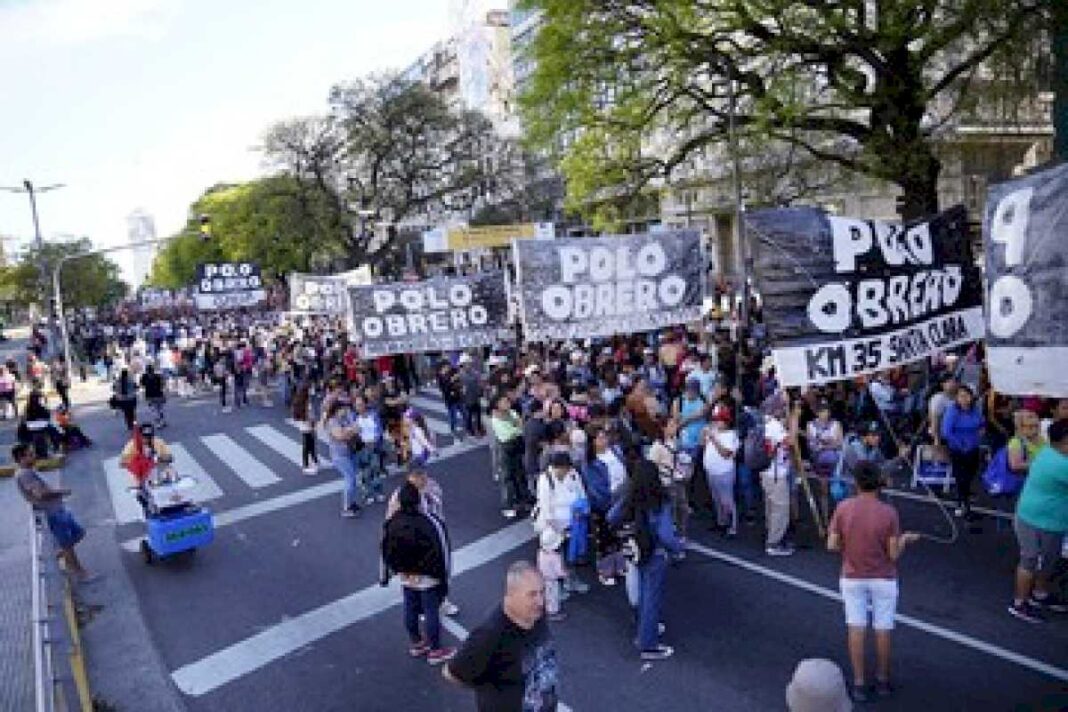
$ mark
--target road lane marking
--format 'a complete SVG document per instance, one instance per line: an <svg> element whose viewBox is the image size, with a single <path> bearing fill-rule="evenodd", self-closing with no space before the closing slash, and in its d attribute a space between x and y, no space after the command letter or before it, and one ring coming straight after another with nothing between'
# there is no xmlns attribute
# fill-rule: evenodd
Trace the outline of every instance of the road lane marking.
<svg viewBox="0 0 1068 712"><path fill-rule="evenodd" d="M401 604L399 584L395 578L390 587L375 585L284 621L174 671L171 679L186 696L201 696L264 667L272 662L375 615ZM517 522L457 550L453 555L453 576L457 576L511 552L530 541L535 534L529 521Z"/></svg>
<svg viewBox="0 0 1068 712"><path fill-rule="evenodd" d="M442 615L440 618L441 627L450 633L462 643L469 635L469 631L458 622L454 618ZM557 712L573 712L572 708L562 702L558 702L557 707Z"/></svg>
<svg viewBox="0 0 1068 712"><path fill-rule="evenodd" d="M196 484L189 492L190 499L197 503L201 503L222 497L224 493L215 481L192 456L182 444L173 443L170 447L174 460L174 469L179 475L190 476L196 479Z"/></svg>
<svg viewBox="0 0 1068 712"><path fill-rule="evenodd" d="M1031 670L1068 683L1068 669L1062 669L1047 663L978 639L962 633L906 615L898 613L894 619L902 624ZM689 542L687 548L703 555L831 600L841 603L841 595L836 591L805 580L696 543Z"/></svg>
<svg viewBox="0 0 1068 712"><path fill-rule="evenodd" d="M329 439L322 427L316 425L314 431L319 441L329 446ZM292 418L287 418L285 422L289 425L295 428L303 434L303 431L300 430L301 424L296 420Z"/></svg>
<svg viewBox="0 0 1068 712"><path fill-rule="evenodd" d="M201 441L223 462L228 465L233 472L249 486L253 488L259 488L278 483L281 479L234 440L225 434L214 434L201 437Z"/></svg>
<svg viewBox="0 0 1068 712"><path fill-rule="evenodd" d="M142 508L129 488L134 486L133 476L123 467L119 463L119 457L114 457L102 461L108 488L111 497L116 523L125 524L143 520Z"/></svg>
<svg viewBox="0 0 1068 712"><path fill-rule="evenodd" d="M339 493L343 487L343 482L340 478L274 497L223 511L214 513L215 529L234 524L266 514L284 510L320 498ZM453 445L443 449L439 457L431 461L431 468L438 462L478 449L484 443L476 442L468 442ZM127 552L135 553L139 551L141 537L124 540L120 546ZM127 495L133 503L135 518L122 523L127 523L141 520L141 511L132 494L128 493L123 488L122 493ZM391 467L391 475L398 471Z"/></svg>
<svg viewBox="0 0 1068 712"><path fill-rule="evenodd" d="M431 412L447 416L449 411L446 406L441 402L421 396L413 396L410 400L410 404L418 410Z"/></svg>
<svg viewBox="0 0 1068 712"><path fill-rule="evenodd" d="M245 428L247 432L269 448L299 467L303 466L301 455L301 445L269 425L258 425ZM323 465L328 464L324 461Z"/></svg>

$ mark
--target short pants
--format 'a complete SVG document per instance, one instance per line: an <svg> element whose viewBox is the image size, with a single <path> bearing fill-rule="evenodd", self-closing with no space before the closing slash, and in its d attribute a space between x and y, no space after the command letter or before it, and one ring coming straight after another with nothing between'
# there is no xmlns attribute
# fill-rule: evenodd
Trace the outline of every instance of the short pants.
<svg viewBox="0 0 1068 712"><path fill-rule="evenodd" d="M847 627L867 628L869 623L869 607L871 612L871 627L879 632L893 630L898 596L898 583L896 579L853 579L841 578L840 589L843 599Z"/></svg>
<svg viewBox="0 0 1068 712"><path fill-rule="evenodd" d="M1045 572L1051 571L1060 556L1063 543L1065 536L1065 532L1053 532L1035 527L1023 521L1017 516L1014 522L1014 527L1020 551L1019 567L1025 571L1034 572L1038 570Z"/></svg>
<svg viewBox="0 0 1068 712"><path fill-rule="evenodd" d="M61 507L48 514L47 519L48 525L58 548L63 549L70 549L85 537L85 530L74 518L70 511L65 508Z"/></svg>

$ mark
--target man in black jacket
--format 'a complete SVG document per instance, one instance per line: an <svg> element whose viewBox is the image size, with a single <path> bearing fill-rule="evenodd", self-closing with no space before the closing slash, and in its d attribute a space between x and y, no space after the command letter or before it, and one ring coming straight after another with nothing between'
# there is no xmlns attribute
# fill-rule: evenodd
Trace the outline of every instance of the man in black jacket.
<svg viewBox="0 0 1068 712"><path fill-rule="evenodd" d="M439 609L448 589L448 579L451 568L450 545L443 522L435 516L422 511L420 491L411 483L407 481L398 492L400 510L383 525L382 558L385 568L382 582L387 582L390 571L397 573L401 578L404 597L404 622L410 638L409 654L413 657L426 657L431 666L450 660L456 653L455 648L442 648ZM421 632L419 618L424 617L425 635Z"/></svg>

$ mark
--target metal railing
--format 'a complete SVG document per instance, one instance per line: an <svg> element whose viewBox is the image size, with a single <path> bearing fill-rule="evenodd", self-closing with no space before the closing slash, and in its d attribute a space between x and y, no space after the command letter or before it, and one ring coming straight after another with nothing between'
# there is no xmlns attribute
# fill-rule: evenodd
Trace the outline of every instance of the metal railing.
<svg viewBox="0 0 1068 712"><path fill-rule="evenodd" d="M68 595L66 577L59 567L54 544L48 531L44 513L33 512L30 519L31 532L32 638L34 664L35 712L72 712L83 708L72 664L72 657L79 652L72 628L77 625L73 606Z"/></svg>

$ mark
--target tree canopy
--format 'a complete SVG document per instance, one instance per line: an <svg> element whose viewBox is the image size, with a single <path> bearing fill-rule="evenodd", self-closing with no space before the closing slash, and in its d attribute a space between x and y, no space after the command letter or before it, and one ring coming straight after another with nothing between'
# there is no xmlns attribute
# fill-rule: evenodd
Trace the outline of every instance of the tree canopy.
<svg viewBox="0 0 1068 712"><path fill-rule="evenodd" d="M38 267L39 257L43 256L48 276L48 287L50 291L52 270L60 258L83 253L95 248L88 237L75 240L63 242L45 242L41 251L32 245L25 248L15 263L0 268L0 290L6 295L5 301L23 307L33 304L43 304L47 297L42 288ZM64 308L112 305L124 298L130 289L120 277L120 266L106 256L97 254L67 262L61 273L60 279Z"/></svg>
<svg viewBox="0 0 1068 712"><path fill-rule="evenodd" d="M1013 51L1041 36L1051 0L830 0L810 3L793 0L633 0L626 2L591 0L523 0L527 8L543 11L543 24L530 48L536 71L520 102L533 146L558 153L567 180L571 207L608 203L619 195L633 195L655 180L667 178L690 157L725 144L732 115L740 133L751 140L797 147L810 157L901 186L906 218L937 210L937 181L942 166L934 145L942 131L982 95L982 69L999 60L1025 59L1029 54Z"/></svg>

